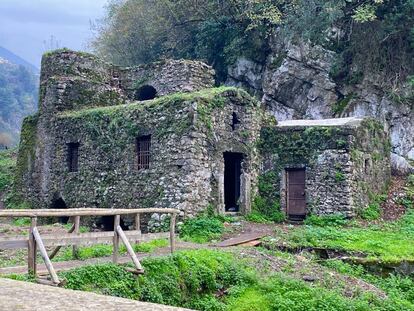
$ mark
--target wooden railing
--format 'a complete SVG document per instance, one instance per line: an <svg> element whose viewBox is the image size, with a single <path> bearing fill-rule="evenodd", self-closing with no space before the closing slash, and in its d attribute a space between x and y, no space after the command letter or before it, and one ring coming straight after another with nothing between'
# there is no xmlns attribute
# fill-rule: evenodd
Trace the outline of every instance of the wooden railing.
<svg viewBox="0 0 414 311"><path fill-rule="evenodd" d="M113 243L113 263L118 264L120 239L122 241L136 268L128 271L138 274L143 273L144 271L129 241L130 239L136 243L150 240L169 237L171 253L175 251L175 229L176 217L180 210L172 209L153 208L143 209L88 209L51 209L17 210L0 210L0 217L27 217L31 218L31 223L28 236L0 237L0 249L15 249L28 248L28 272L35 277L38 282L56 286L61 284L61 283L52 264L51 259L56 256L62 246L73 245L73 257L78 259L78 245L88 245L100 243ZM66 234L53 235L47 234L41 236L38 230L37 221L39 217L73 217L74 221L72 226ZM151 213L170 214L170 232L142 234L140 226L141 214ZM114 230L107 232L94 232L80 233L80 218L83 216L114 216ZM37 278L37 267L36 258L38 249L51 278L51 282ZM120 225L121 216L134 214L135 230L129 231L123 231ZM50 254L47 253L46 247L55 247Z"/></svg>

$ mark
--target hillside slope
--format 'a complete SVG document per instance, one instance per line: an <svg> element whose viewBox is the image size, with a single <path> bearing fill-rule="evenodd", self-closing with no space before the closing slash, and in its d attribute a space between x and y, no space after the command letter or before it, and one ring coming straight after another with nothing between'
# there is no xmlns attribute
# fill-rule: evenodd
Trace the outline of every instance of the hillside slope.
<svg viewBox="0 0 414 311"><path fill-rule="evenodd" d="M38 75L34 67L32 68L17 56L9 58L2 57L2 50L0 50L0 148L13 146L17 144L22 120L26 116L35 112L37 108L38 86ZM12 63L11 59L19 63Z"/></svg>

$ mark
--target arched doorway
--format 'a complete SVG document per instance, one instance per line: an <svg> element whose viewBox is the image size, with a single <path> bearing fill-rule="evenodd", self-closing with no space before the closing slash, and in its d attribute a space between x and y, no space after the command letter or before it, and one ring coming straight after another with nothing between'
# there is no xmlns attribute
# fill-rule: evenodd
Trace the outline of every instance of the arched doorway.
<svg viewBox="0 0 414 311"><path fill-rule="evenodd" d="M144 85L137 90L135 94L135 99L139 101L142 101L154 99L157 95L157 90L153 87L149 85Z"/></svg>

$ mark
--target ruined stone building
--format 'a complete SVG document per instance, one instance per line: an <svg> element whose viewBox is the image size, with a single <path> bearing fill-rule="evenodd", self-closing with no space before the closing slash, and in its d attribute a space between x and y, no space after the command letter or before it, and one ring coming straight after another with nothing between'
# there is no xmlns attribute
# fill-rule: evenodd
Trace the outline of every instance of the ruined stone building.
<svg viewBox="0 0 414 311"><path fill-rule="evenodd" d="M308 121L276 122L267 116L260 103L243 91L235 88L214 88L214 71L204 63L184 60L167 60L152 64L128 68L119 67L106 63L92 55L63 50L45 55L42 61L39 113L25 120L22 131L15 186L23 199L36 208L79 208L84 207L117 208L171 207L180 209L184 217L194 215L210 207L221 213L250 213L254 198L261 195L274 196L286 213L293 218L303 218L307 213L326 214L340 212L352 217L358 208L366 206L370 196L382 192L389 178L389 147L387 135L379 124L373 120L345 119L312 123ZM271 193L262 194L259 184L262 176L270 176Z"/></svg>

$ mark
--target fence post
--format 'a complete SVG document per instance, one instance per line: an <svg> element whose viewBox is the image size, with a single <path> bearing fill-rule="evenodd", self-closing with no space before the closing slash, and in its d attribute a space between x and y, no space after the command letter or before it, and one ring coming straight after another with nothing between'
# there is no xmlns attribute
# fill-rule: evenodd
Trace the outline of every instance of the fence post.
<svg viewBox="0 0 414 311"><path fill-rule="evenodd" d="M175 249L175 232L176 214L174 213L171 214L170 227L170 241L171 253L174 253Z"/></svg>
<svg viewBox="0 0 414 311"><path fill-rule="evenodd" d="M75 216L74 221L74 234L79 234L80 230L80 216ZM74 245L72 250L72 254L73 258L78 259L79 259L79 247L76 245Z"/></svg>
<svg viewBox="0 0 414 311"><path fill-rule="evenodd" d="M141 232L140 225L140 214L138 213L136 214L135 215L135 230ZM139 242L139 239L138 238L137 240L133 242L136 244Z"/></svg>
<svg viewBox="0 0 414 311"><path fill-rule="evenodd" d="M114 218L114 228L113 247L113 263L116 264L118 263L119 247L119 236L117 228L120 224L120 215L115 215Z"/></svg>
<svg viewBox="0 0 414 311"><path fill-rule="evenodd" d="M31 224L29 233L28 248L28 269L29 275L33 275L35 278L37 273L36 269L36 265L37 247L35 238L33 232L37 225L37 217L32 217L31 220Z"/></svg>

